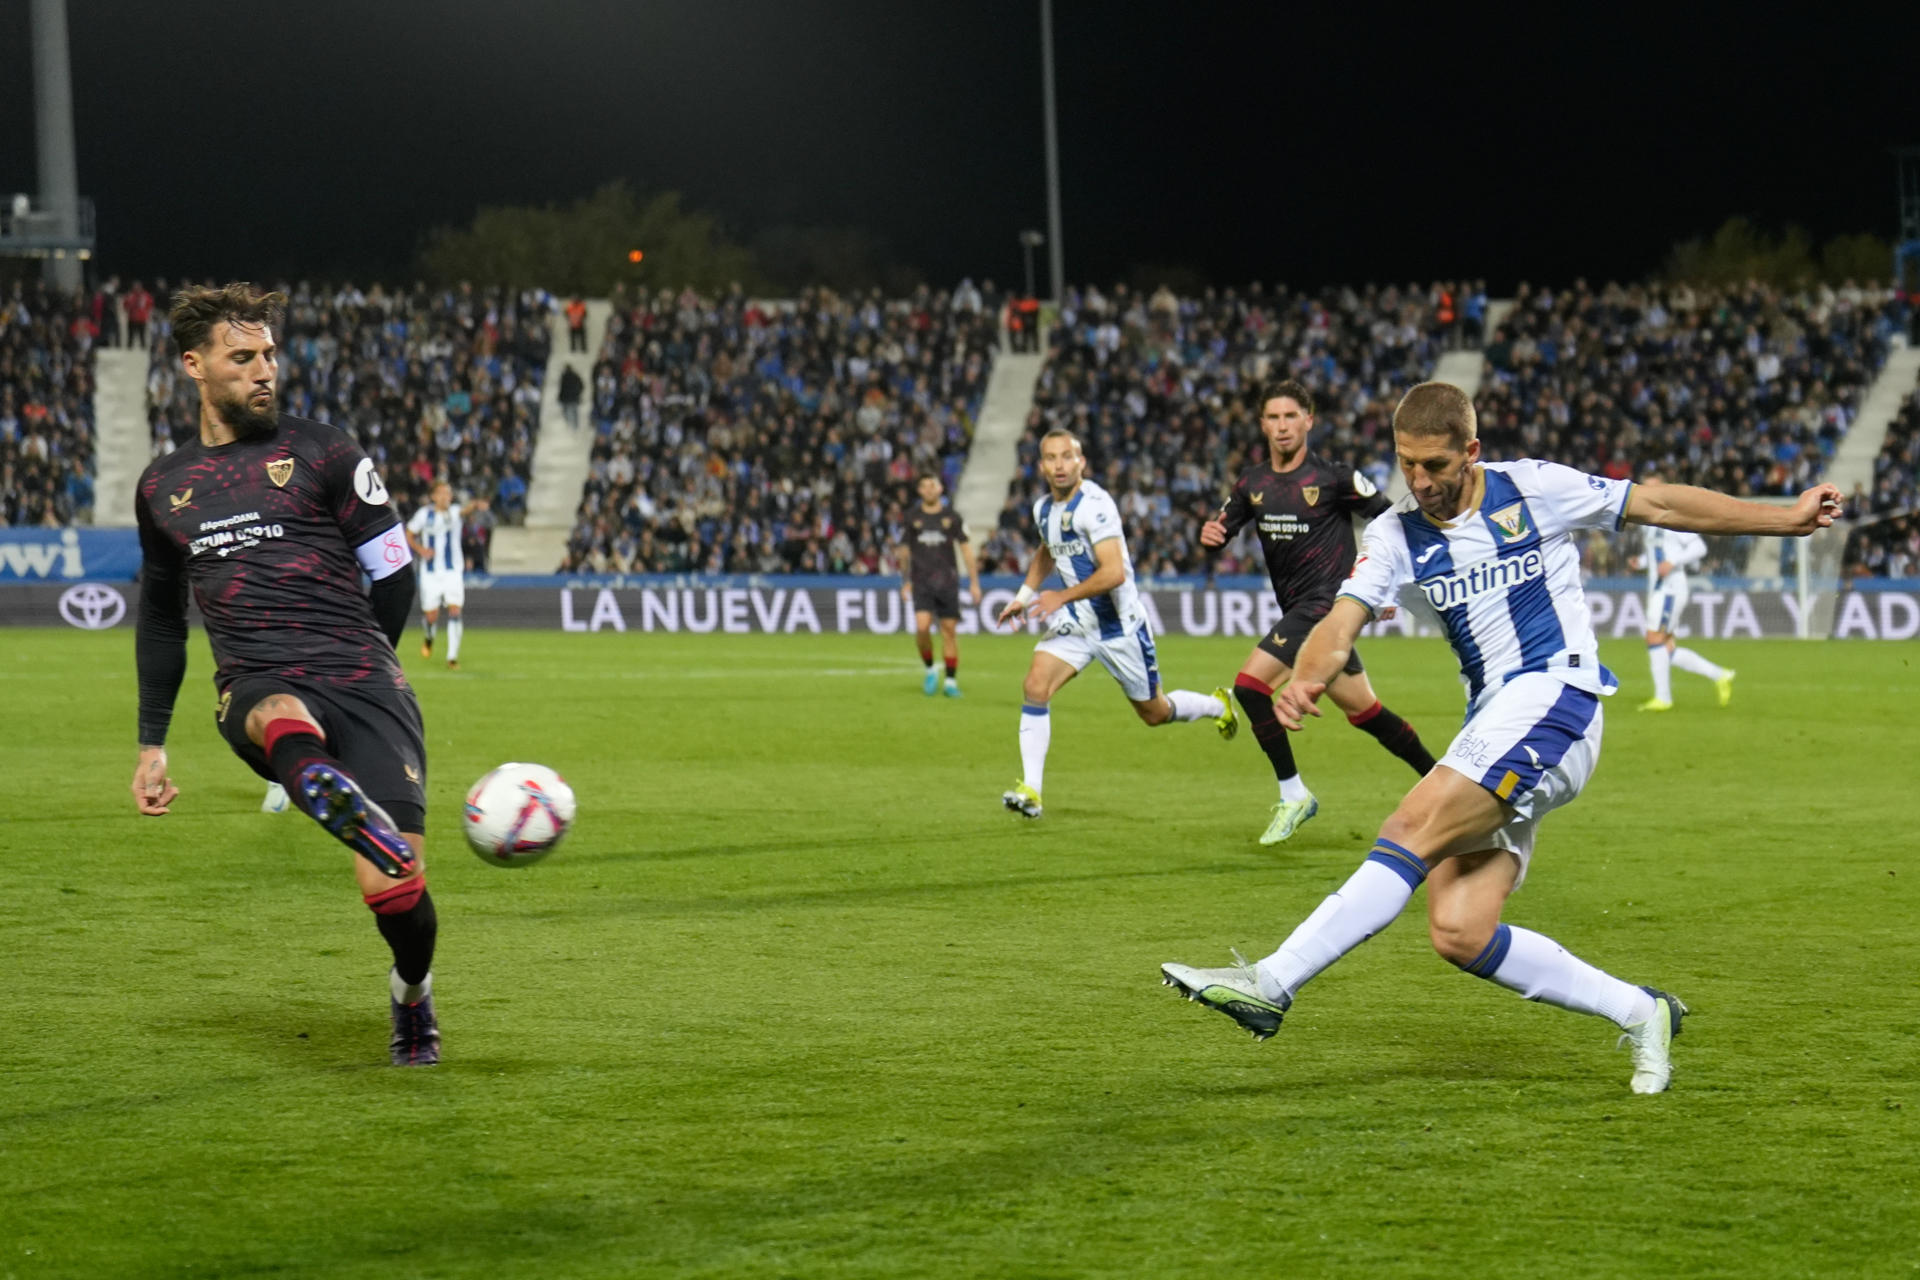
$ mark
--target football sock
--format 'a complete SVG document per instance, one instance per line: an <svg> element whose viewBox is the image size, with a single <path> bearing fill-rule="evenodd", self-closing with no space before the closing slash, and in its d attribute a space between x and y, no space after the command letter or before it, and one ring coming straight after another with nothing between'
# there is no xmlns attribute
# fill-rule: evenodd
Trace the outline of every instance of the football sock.
<svg viewBox="0 0 1920 1280"><path fill-rule="evenodd" d="M447 624L447 657L450 662L458 659L463 630L463 621L459 618L450 618Z"/></svg>
<svg viewBox="0 0 1920 1280"><path fill-rule="evenodd" d="M1276 952L1260 961L1255 970L1261 995L1277 1003L1288 1003L1299 988L1361 942L1386 928L1402 910L1428 873L1424 862L1405 848L1380 838L1362 866L1297 927Z"/></svg>
<svg viewBox="0 0 1920 1280"><path fill-rule="evenodd" d="M955 680L957 673L958 661L957 657L945 659L944 665L946 678L950 681Z"/></svg>
<svg viewBox="0 0 1920 1280"><path fill-rule="evenodd" d="M916 643L920 658L924 666L930 670L934 668L934 658L933 649L930 637L923 636L916 639Z"/></svg>
<svg viewBox="0 0 1920 1280"><path fill-rule="evenodd" d="M376 925L392 951L395 977L409 985L422 984L430 970L437 936L437 916L433 902L421 876L412 881L368 898L368 904L374 910ZM400 910L382 910L396 904L395 897L403 890L414 890L405 908ZM401 1003L415 1003L411 999Z"/></svg>
<svg viewBox="0 0 1920 1280"><path fill-rule="evenodd" d="M1220 700L1210 695L1184 690L1171 690L1166 695L1172 709L1171 721L1186 722L1204 719L1217 719L1225 714L1226 709Z"/></svg>
<svg viewBox="0 0 1920 1280"><path fill-rule="evenodd" d="M1036 793L1043 793L1044 768L1050 742L1050 710L1046 704L1023 704L1019 730L1019 745L1023 768L1023 783Z"/></svg>
<svg viewBox="0 0 1920 1280"><path fill-rule="evenodd" d="M1725 678L1726 670L1686 647L1677 647L1671 655L1671 665L1683 671L1699 675L1712 680Z"/></svg>
<svg viewBox="0 0 1920 1280"><path fill-rule="evenodd" d="M1654 696L1658 701L1671 702L1670 662L1671 657L1664 644L1649 646L1648 654L1654 689Z"/></svg>
<svg viewBox="0 0 1920 1280"><path fill-rule="evenodd" d="M1235 681L1235 697L1246 714L1255 739L1270 760L1276 777L1282 783L1282 799L1299 799L1286 795L1286 783L1291 780L1305 790L1298 780L1298 770L1292 753L1287 730L1278 722L1273 703L1273 689L1253 677L1242 674Z"/></svg>
<svg viewBox="0 0 1920 1280"><path fill-rule="evenodd" d="M390 970L390 990L395 1001L402 1004L414 1004L431 995L432 989L432 977L430 972L417 983L409 983L401 978L396 970Z"/></svg>
<svg viewBox="0 0 1920 1280"><path fill-rule="evenodd" d="M1624 1029L1643 1022L1655 1014L1654 999L1640 988L1612 976L1575 957L1551 939L1527 929L1500 924L1486 948L1475 959L1460 967L1467 973L1486 978L1527 998L1570 1010L1605 1017Z"/></svg>
<svg viewBox="0 0 1920 1280"><path fill-rule="evenodd" d="M424 632L424 643L430 646L434 643L436 637L437 623L431 619L423 622Z"/></svg>
<svg viewBox="0 0 1920 1280"><path fill-rule="evenodd" d="M326 763L347 776L352 776L330 752L315 726L303 720L283 718L269 722L264 729L262 747L275 774L292 799L305 811L305 799L300 792L299 773L310 764Z"/></svg>
<svg viewBox="0 0 1920 1280"><path fill-rule="evenodd" d="M1410 723L1386 708L1377 699L1369 709L1348 717L1349 723L1376 738L1388 751L1404 761L1420 776L1424 777L1435 765L1435 760L1424 746Z"/></svg>
<svg viewBox="0 0 1920 1280"><path fill-rule="evenodd" d="M1298 774L1278 780L1279 792L1282 801L1293 803L1306 801L1312 798L1312 794Z"/></svg>

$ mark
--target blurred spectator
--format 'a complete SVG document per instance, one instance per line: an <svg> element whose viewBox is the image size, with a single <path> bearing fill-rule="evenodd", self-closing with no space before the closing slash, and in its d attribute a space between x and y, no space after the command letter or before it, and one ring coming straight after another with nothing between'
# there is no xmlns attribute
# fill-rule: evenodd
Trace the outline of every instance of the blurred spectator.
<svg viewBox="0 0 1920 1280"><path fill-rule="evenodd" d="M139 348L147 345L149 341L148 325L152 315L155 303L154 297L141 282L135 281L126 294L123 304L127 325L127 342L130 347Z"/></svg>
<svg viewBox="0 0 1920 1280"><path fill-rule="evenodd" d="M564 311L569 331L569 352L574 353L586 353L588 349L588 339L586 327L587 308L582 298L575 296L566 305Z"/></svg>
<svg viewBox="0 0 1920 1280"><path fill-rule="evenodd" d="M87 295L65 295L38 283L13 282L0 293L0 525L54 527L92 519L95 450L92 349L93 331Z"/></svg>
<svg viewBox="0 0 1920 1280"><path fill-rule="evenodd" d="M1844 576L1908 577L1920 576L1920 480L1920 390L1909 395L1890 426L1875 462L1871 494L1857 490L1847 505L1847 516L1855 522L1848 537L1843 564Z"/></svg>
<svg viewBox="0 0 1920 1280"><path fill-rule="evenodd" d="M570 428L577 429L579 425L579 413L581 401L585 388L585 382L573 366L569 363L563 369L558 388L558 401L564 418Z"/></svg>

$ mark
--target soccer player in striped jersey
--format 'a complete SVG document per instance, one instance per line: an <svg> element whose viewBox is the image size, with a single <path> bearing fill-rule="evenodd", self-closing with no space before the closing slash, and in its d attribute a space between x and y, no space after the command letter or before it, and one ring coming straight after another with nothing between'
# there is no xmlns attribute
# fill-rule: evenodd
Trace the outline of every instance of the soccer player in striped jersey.
<svg viewBox="0 0 1920 1280"><path fill-rule="evenodd" d="M1436 766L1404 797L1355 873L1258 965L1213 969L1164 964L1163 981L1266 1039L1277 1031L1301 987L1349 951L1388 926L1425 882L1430 941L1444 959L1529 999L1612 1020L1632 1048L1634 1093L1660 1093L1671 1081L1670 1046L1687 1008L1672 994L1623 981L1575 957L1547 936L1500 922L1504 903L1526 876L1540 819L1579 794L1598 761L1604 698L1618 683L1600 663L1571 533L1632 523L1705 533L1803 536L1831 524L1841 500L1835 485L1816 485L1789 508L1752 503L1686 485L1637 486L1534 460L1482 464L1472 399L1455 386L1429 381L1410 390L1393 415L1396 451L1411 493L1368 526L1363 554L1334 605L1300 651L1294 679L1280 696L1279 719L1293 729L1311 714L1364 624L1412 586L1437 612L1467 688L1467 722Z"/></svg>
<svg viewBox="0 0 1920 1280"><path fill-rule="evenodd" d="M1648 575L1647 629L1646 638L1655 696L1640 705L1642 711L1664 712L1672 709L1671 670L1672 666L1714 681L1720 706L1729 705L1735 671L1714 664L1690 648L1678 646L1673 629L1689 598L1688 569L1700 563L1707 554L1707 544L1698 534L1649 526L1642 530L1644 554L1629 562L1633 568L1644 567Z"/></svg>
<svg viewBox="0 0 1920 1280"><path fill-rule="evenodd" d="M420 564L420 596L424 622L422 657L431 657L441 609L447 613L447 657L449 669L458 669L463 628L464 584L464 554L462 546L462 507L452 503L452 488L443 480L431 490L431 506L420 508L407 523L407 538ZM477 509L485 505L483 498L470 504Z"/></svg>
<svg viewBox="0 0 1920 1280"><path fill-rule="evenodd" d="M1152 632L1141 604L1116 502L1101 486L1085 479L1085 461L1080 440L1070 431L1056 428L1040 441L1039 468L1048 489L1032 509L1040 540L1021 587L997 618L1004 625L1030 616L1052 618L1027 673L1018 739L1024 774L1020 782L1002 795L1004 807L1033 820L1042 815L1042 786L1051 733L1050 703L1054 695L1092 661L1098 660L1115 678L1142 721L1150 727L1174 721L1211 720L1224 739L1234 736L1238 719L1224 688L1207 695L1179 689L1162 693ZM1057 570L1064 589L1040 591L1040 585Z"/></svg>

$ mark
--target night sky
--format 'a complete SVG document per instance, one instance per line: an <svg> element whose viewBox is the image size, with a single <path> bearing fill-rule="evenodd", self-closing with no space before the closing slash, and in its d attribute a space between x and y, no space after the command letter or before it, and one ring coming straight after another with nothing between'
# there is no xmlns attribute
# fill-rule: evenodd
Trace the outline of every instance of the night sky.
<svg viewBox="0 0 1920 1280"><path fill-rule="evenodd" d="M97 200L101 267L138 276L403 275L428 227L467 221L477 204L569 201L616 177L646 191L678 188L742 239L776 224L861 226L933 281L1020 275L1019 229L1045 226L1038 0L650 0L628 3L360 0L183 8L140 0L68 0L81 192ZM1672 243L1738 213L1827 234L1896 231L1890 144L1920 141L1920 42L1911 30L1830 4L1796 11L1531 5L1521 17L1492 17L1479 6L1429 6L1414 24L1381 6L1057 0L1056 22L1068 279L1113 280L1141 263L1184 265L1220 283L1284 280L1292 284L1483 275L1501 292L1518 279L1637 278L1658 267ZM27 4L0 2L0 191L35 187Z"/></svg>

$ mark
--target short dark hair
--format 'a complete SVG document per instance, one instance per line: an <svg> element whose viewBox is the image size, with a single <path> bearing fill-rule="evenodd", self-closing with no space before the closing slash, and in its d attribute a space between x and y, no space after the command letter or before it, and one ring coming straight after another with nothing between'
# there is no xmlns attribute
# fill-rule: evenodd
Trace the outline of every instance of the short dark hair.
<svg viewBox="0 0 1920 1280"><path fill-rule="evenodd" d="M1256 414L1263 414L1266 404L1275 398L1291 398L1297 403L1305 415L1311 417L1315 415L1315 404L1312 392L1302 383L1292 378L1264 384L1260 389L1255 407Z"/></svg>
<svg viewBox="0 0 1920 1280"><path fill-rule="evenodd" d="M1040 446L1043 448L1046 441L1055 438L1064 438L1071 439L1075 444L1076 448L1084 455L1085 451L1084 443L1077 433L1064 427L1054 427L1043 434L1040 440Z"/></svg>
<svg viewBox="0 0 1920 1280"><path fill-rule="evenodd" d="M1408 391L1394 411L1392 431L1420 437L1446 437L1451 448L1460 450L1477 437L1477 415L1471 398L1460 388L1449 383L1430 381L1416 385Z"/></svg>
<svg viewBox="0 0 1920 1280"><path fill-rule="evenodd" d="M214 327L222 322L275 327L282 322L287 296L281 292L259 290L249 282L235 281L218 288L207 286L189 286L176 292L171 299L169 318L175 343L181 353L199 348L207 342Z"/></svg>

